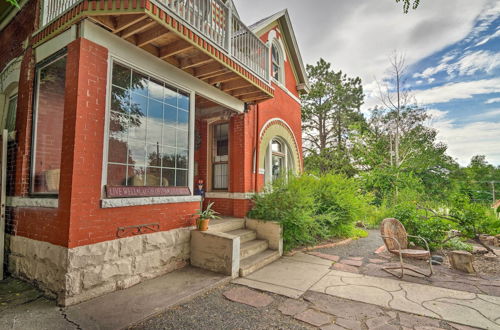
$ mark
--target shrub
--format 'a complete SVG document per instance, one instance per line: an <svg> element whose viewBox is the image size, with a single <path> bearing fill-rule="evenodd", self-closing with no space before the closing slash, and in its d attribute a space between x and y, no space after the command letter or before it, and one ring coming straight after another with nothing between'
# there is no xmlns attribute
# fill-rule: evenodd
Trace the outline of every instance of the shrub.
<svg viewBox="0 0 500 330"><path fill-rule="evenodd" d="M394 217L400 221L404 226L409 235L421 236L428 241L430 249L433 250L439 248L446 237L446 233L452 228L450 223L442 219L434 217L430 217L422 210L418 210L416 204L409 202L405 202L396 206L393 211ZM410 238L409 240L420 246L424 244L422 241L416 238Z"/></svg>
<svg viewBox="0 0 500 330"><path fill-rule="evenodd" d="M370 201L370 196L363 195L357 182L341 175L329 174L322 176L303 175L299 177L289 176L288 180L277 180L261 194L254 195L254 208L249 212L249 217L265 220L270 220L282 222L284 230L284 246L286 250L302 245L312 244L318 240L333 237L341 237L366 236L365 232L354 228L354 222L363 218Z"/></svg>

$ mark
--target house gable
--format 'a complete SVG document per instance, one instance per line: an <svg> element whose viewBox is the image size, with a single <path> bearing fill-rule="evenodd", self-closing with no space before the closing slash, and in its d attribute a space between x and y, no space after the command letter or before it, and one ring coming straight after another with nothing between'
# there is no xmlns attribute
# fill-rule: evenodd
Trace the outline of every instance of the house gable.
<svg viewBox="0 0 500 330"><path fill-rule="evenodd" d="M309 84L306 71L291 22L287 9L275 14L261 20L249 26L249 27L257 36L262 37L274 30L278 35L280 41L285 51L285 57L289 62L297 83L297 89L301 92L307 92L309 89ZM272 38L268 37L268 42L272 41Z"/></svg>

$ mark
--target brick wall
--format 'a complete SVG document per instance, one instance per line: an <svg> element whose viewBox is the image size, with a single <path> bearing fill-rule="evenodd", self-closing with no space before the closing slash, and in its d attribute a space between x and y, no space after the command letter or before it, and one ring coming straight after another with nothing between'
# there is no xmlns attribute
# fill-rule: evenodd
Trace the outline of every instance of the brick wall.
<svg viewBox="0 0 500 330"><path fill-rule="evenodd" d="M36 31L36 27L38 23L39 11L38 0L31 0L25 5L23 7L6 27L0 32L0 49L2 50L0 53L0 72L4 69L7 64L13 59L22 55L24 51L23 46L26 40L30 37L32 33Z"/></svg>

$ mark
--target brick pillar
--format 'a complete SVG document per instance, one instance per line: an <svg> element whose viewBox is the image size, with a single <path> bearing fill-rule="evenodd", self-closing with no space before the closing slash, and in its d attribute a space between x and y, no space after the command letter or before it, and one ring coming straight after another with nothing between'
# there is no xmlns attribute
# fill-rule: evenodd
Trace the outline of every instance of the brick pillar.
<svg viewBox="0 0 500 330"><path fill-rule="evenodd" d="M61 183L59 203L61 211L69 213L70 225L68 247L75 247L77 238L81 240L82 236L89 235L90 230L82 222L85 217L85 209L90 206L98 207L100 202L103 153L105 110L108 61L108 53L107 49L81 37L68 45L68 66L65 103L66 101L63 135L63 147L61 165Z"/></svg>

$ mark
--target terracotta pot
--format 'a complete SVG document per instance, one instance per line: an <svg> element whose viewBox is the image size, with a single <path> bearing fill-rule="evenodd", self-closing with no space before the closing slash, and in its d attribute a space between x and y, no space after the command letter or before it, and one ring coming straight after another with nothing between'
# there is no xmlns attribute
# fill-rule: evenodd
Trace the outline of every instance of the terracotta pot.
<svg viewBox="0 0 500 330"><path fill-rule="evenodd" d="M199 231L207 231L208 229L209 219L199 219L198 226Z"/></svg>

